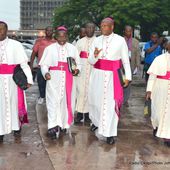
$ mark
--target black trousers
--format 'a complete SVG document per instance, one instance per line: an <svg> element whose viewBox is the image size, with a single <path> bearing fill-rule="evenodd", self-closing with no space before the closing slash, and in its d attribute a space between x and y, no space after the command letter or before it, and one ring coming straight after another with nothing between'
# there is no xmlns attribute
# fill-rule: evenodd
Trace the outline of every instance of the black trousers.
<svg viewBox="0 0 170 170"><path fill-rule="evenodd" d="M38 68L37 73L37 81L40 95L41 98L45 98L46 85L46 81L43 76L41 72L41 70L42 69Z"/></svg>

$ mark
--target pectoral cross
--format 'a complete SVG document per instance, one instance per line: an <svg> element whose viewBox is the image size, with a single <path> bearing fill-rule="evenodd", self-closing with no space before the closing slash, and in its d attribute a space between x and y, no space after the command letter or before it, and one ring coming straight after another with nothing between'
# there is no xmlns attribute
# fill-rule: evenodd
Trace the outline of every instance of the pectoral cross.
<svg viewBox="0 0 170 170"><path fill-rule="evenodd" d="M62 72L63 69L65 67L62 65L59 66Z"/></svg>

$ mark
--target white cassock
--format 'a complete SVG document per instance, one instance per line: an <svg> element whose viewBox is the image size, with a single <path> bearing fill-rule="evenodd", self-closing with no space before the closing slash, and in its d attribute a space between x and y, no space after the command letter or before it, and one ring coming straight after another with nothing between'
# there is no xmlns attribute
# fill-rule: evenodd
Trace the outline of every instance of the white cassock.
<svg viewBox="0 0 170 170"><path fill-rule="evenodd" d="M85 37L77 41L76 47L77 47L80 56L81 72L79 75L80 76L75 77L76 85L76 111L81 113L85 113L89 112L88 101L88 95L89 81L91 70L91 66L88 61L88 59L83 56L87 54L87 57L89 56L89 50L92 43L95 39L97 37L90 37L92 38Z"/></svg>
<svg viewBox="0 0 170 170"><path fill-rule="evenodd" d="M93 68L91 72L89 87L89 112L90 120L91 118L93 124L98 127L98 133L106 137L115 136L117 136L117 127L119 118L115 110L114 89L113 80L113 76L114 76L112 71L106 71L94 68ZM131 80L131 71L128 54L128 49L125 41L124 38L114 33L113 33L108 36L100 36L95 39L91 47L89 59L90 64L94 65L98 60L99 59L112 60L110 61L118 60L122 60L122 63L125 71L125 75L126 79ZM94 52L95 48L102 49L102 50L97 58L94 57Z"/></svg>
<svg viewBox="0 0 170 170"><path fill-rule="evenodd" d="M66 87L66 73L63 69L62 66L60 70L49 70L50 67L57 66L59 62L63 62L67 63L67 57L73 57L75 60L77 64L77 69L79 69L80 71L79 58L78 51L75 46L69 43L66 43L66 44L62 46L57 43L55 43L45 48L44 52L39 64L41 66L41 70L44 77L45 79L45 75L48 71L51 75L51 79L47 81L46 90L46 102L48 113L48 129L50 129L54 127L59 126L62 128L68 128L71 126L68 122L69 117L68 116L67 102ZM71 95L72 95L71 101L72 113L74 113L75 105L75 89L74 80L73 82L72 91Z"/></svg>
<svg viewBox="0 0 170 170"><path fill-rule="evenodd" d="M18 99L17 86L13 80L12 75L13 74L0 74L0 125L0 135L10 134L12 130L19 130L20 126L18 114ZM13 65L20 64L25 74L26 74L27 80L29 84L33 84L32 75L29 65L27 64L28 60L27 56L21 43L15 40L14 40L8 38L4 39L6 40L0 41L0 69L3 64ZM26 105L26 99L25 101L25 107Z"/></svg>
<svg viewBox="0 0 170 170"><path fill-rule="evenodd" d="M147 91L151 91L151 120L154 130L156 127L158 128L156 136L161 138L165 138L170 139L170 128L169 124L170 120L170 77L169 75L169 79L164 79L156 77L159 76L165 76L167 72L170 72L170 54L167 52L155 58L147 73L150 74L149 79L147 85Z"/></svg>

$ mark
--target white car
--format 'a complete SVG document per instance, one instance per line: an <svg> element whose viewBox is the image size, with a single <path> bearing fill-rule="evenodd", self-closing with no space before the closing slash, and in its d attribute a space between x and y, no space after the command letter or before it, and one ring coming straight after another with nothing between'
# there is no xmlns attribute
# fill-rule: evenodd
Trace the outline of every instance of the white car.
<svg viewBox="0 0 170 170"><path fill-rule="evenodd" d="M169 40L167 41L170 42L170 36L166 36L165 38Z"/></svg>
<svg viewBox="0 0 170 170"><path fill-rule="evenodd" d="M32 50L33 46L32 44L26 43L25 42L21 44L28 49Z"/></svg>
<svg viewBox="0 0 170 170"><path fill-rule="evenodd" d="M28 58L28 62L30 62L32 51L33 45L26 43L22 43L23 46ZM33 64L33 68L37 68L38 66L38 61L36 57Z"/></svg>

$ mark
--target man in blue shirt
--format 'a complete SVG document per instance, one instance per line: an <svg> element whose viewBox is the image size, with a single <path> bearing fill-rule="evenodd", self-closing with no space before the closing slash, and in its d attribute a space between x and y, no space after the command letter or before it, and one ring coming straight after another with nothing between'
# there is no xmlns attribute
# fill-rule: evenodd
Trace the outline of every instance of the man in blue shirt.
<svg viewBox="0 0 170 170"><path fill-rule="evenodd" d="M147 71L150 66L155 58L161 54L162 54L162 50L160 46L160 43L158 35L156 32L153 32L151 35L150 41L146 43L144 48L145 54L144 66L145 78L146 82L147 82L149 75L148 76Z"/></svg>

